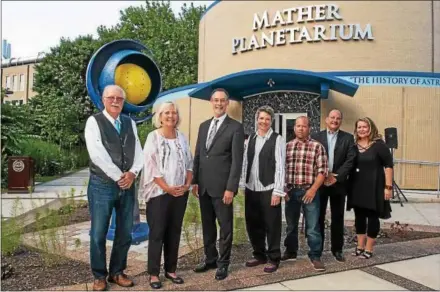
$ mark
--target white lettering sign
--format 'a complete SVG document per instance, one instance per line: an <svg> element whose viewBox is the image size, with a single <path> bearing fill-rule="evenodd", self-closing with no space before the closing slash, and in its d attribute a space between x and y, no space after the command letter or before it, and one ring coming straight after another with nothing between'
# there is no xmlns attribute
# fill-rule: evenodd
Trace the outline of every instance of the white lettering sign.
<svg viewBox="0 0 440 292"><path fill-rule="evenodd" d="M339 39L346 41L351 40L374 40L371 24L367 24L363 26L360 24L334 24L326 25L318 24L311 27L307 27L300 24L305 23L328 21L335 21L342 20L339 10L339 6L335 4L324 4L290 8L276 11L273 15L269 14L267 10L260 14L255 13L253 19L252 28L254 32L265 29L278 28L277 30L263 31L259 34L254 33L250 38L240 37L232 39L232 54L242 53L269 46L279 46L287 44L297 44L305 42L336 41ZM292 27L286 27L286 26L296 25Z"/></svg>
<svg viewBox="0 0 440 292"><path fill-rule="evenodd" d="M422 77L415 77L393 76L338 76L338 78L360 85L369 86L406 86L429 87L440 87L440 78Z"/></svg>

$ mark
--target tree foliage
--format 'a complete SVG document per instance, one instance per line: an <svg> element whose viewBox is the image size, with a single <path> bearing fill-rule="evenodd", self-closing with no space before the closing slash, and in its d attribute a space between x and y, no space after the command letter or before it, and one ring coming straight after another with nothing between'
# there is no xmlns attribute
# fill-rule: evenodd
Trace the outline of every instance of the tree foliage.
<svg viewBox="0 0 440 292"><path fill-rule="evenodd" d="M80 134L84 128L86 119L93 111L92 103L88 97L85 82L86 71L88 63L92 55L100 46L100 42L92 38L92 36L81 36L74 40L65 39L61 39L58 46L51 48L50 52L36 67L36 75L34 89L39 94L31 100L30 105L35 116L39 128L34 130L40 131L40 135L49 141L57 144L64 148L70 147L80 142Z"/></svg>
<svg viewBox="0 0 440 292"><path fill-rule="evenodd" d="M85 79L88 62L95 51L104 44L111 41L121 39L133 39L145 44L150 50L150 54L159 67L163 77L163 90L169 89L197 82L198 38L198 28L200 19L206 8L184 4L177 16L173 12L169 2L146 1L145 6L135 7L129 7L121 12L120 21L117 25L110 27L100 26L97 30L98 38L96 39L89 35L79 37L73 40L62 38L59 44L51 49L42 62L36 65L36 76L34 90L39 94L30 101L30 113L35 117L31 126L33 133L40 135L43 139L65 148L83 144L83 133L86 119L94 112L93 104L87 94Z"/></svg>

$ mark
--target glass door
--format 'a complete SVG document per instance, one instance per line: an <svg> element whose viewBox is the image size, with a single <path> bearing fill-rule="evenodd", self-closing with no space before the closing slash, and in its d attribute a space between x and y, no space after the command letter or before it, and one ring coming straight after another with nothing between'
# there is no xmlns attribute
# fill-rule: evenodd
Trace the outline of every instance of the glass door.
<svg viewBox="0 0 440 292"><path fill-rule="evenodd" d="M298 117L303 116L307 116L307 113L278 113L280 114L275 114L275 120L272 126L275 132L281 134L285 139L287 143L295 138L294 129L295 122Z"/></svg>

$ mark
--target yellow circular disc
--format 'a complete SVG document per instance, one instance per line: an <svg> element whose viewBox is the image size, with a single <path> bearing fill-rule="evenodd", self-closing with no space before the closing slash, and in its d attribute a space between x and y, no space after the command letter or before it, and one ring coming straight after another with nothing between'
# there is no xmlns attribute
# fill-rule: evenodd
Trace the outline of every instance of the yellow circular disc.
<svg viewBox="0 0 440 292"><path fill-rule="evenodd" d="M137 65L129 63L127 63L118 66L115 71L115 83L121 87L125 90L126 96L127 101L133 104L137 105L143 102L147 98L150 93L152 85L151 80L147 72L141 67Z"/></svg>

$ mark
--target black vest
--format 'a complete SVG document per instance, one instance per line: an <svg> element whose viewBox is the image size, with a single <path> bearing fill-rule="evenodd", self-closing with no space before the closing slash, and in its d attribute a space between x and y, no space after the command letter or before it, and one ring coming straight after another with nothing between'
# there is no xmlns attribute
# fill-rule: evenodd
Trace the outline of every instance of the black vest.
<svg viewBox="0 0 440 292"><path fill-rule="evenodd" d="M275 157L275 153L276 141L278 137L277 133L273 132L268 140L264 144L259 154L259 165L255 167L259 167L259 179L263 186L267 186L274 183L275 170L276 164ZM246 182L249 183L250 173L251 171L255 153L256 137L258 135L253 135L250 139L248 144L247 151L247 156L248 162L247 169Z"/></svg>
<svg viewBox="0 0 440 292"><path fill-rule="evenodd" d="M100 131L102 143L104 147L110 156L114 164L123 172L129 171L133 165L134 159L136 138L135 138L132 126L132 121L128 116L120 115L121 125L120 135L117 131L115 127L105 116L102 112L101 112L94 115ZM92 162L90 162L90 173L106 179L113 180L106 175L105 172Z"/></svg>

